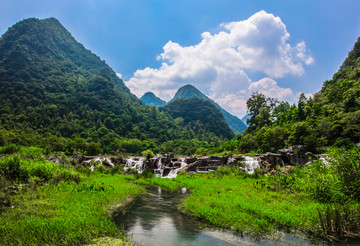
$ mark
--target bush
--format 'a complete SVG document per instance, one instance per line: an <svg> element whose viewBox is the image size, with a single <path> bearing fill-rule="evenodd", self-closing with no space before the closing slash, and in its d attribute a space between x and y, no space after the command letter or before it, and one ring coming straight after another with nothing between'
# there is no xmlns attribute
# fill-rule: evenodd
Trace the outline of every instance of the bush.
<svg viewBox="0 0 360 246"><path fill-rule="evenodd" d="M355 200L360 201L360 152L358 148L354 148L349 150L341 149L332 149L329 153L333 156L332 164L338 176L343 193L347 195L350 198Z"/></svg>
<svg viewBox="0 0 360 246"><path fill-rule="evenodd" d="M146 150L141 152L142 156L144 156L147 160L153 157L154 155L153 151L151 150Z"/></svg>
<svg viewBox="0 0 360 246"><path fill-rule="evenodd" d="M0 175L4 176L6 179L16 181L14 180L21 181L27 181L29 175L28 171L22 164L21 158L17 155L12 155L14 156L4 157L0 159Z"/></svg>
<svg viewBox="0 0 360 246"><path fill-rule="evenodd" d="M20 146L13 144L8 145L3 147L0 147L0 154L12 154L16 152L18 152L18 151L20 148Z"/></svg>

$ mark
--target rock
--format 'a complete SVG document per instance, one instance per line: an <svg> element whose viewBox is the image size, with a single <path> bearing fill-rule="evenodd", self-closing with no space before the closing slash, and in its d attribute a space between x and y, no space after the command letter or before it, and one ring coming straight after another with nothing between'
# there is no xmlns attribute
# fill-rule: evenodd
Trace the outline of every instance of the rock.
<svg viewBox="0 0 360 246"><path fill-rule="evenodd" d="M185 162L188 164L195 163L193 162L197 161L198 158L194 157L187 157L186 159L185 157Z"/></svg>
<svg viewBox="0 0 360 246"><path fill-rule="evenodd" d="M60 164L60 163L57 157L55 156L50 156L48 157L48 161L49 161L56 164Z"/></svg>
<svg viewBox="0 0 360 246"><path fill-rule="evenodd" d="M284 166L284 162L281 154L277 154L268 152L269 153L267 153L263 155L257 155L257 157L259 157L261 161L266 162L271 164L272 168L275 168L277 166Z"/></svg>
<svg viewBox="0 0 360 246"><path fill-rule="evenodd" d="M178 168L174 167L165 167L163 171L163 172L162 176L165 177L169 175L167 174L169 174L171 170L176 169Z"/></svg>
<svg viewBox="0 0 360 246"><path fill-rule="evenodd" d="M74 164L79 164L83 162L84 158L84 156L77 153L75 153L74 155L73 153L72 159L73 157Z"/></svg>

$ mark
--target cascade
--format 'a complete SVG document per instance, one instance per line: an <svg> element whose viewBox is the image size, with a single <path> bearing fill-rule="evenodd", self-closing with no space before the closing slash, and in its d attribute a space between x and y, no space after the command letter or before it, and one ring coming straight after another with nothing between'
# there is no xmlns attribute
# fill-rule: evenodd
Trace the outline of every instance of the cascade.
<svg viewBox="0 0 360 246"><path fill-rule="evenodd" d="M245 166L245 173L250 174L252 174L256 171L254 170L260 168L260 164L257 158L255 157L251 157L245 156L245 162L244 160Z"/></svg>
<svg viewBox="0 0 360 246"><path fill-rule="evenodd" d="M144 162L145 158L141 158L143 157L139 158L131 158L127 159L126 166L124 167L128 168L132 168L138 170L139 173L142 173L144 168Z"/></svg>
<svg viewBox="0 0 360 246"><path fill-rule="evenodd" d="M105 164L111 167L112 167L116 166L112 163L110 158L106 157L96 157L94 158L83 162L86 163L93 163L91 162L99 163L99 165L103 165L105 163L107 163ZM91 165L90 168L91 171L94 171L95 170L95 166L93 165Z"/></svg>
<svg viewBox="0 0 360 246"><path fill-rule="evenodd" d="M185 161L185 158L181 158L180 161L180 167L176 169L171 170L167 176L163 177L164 178L175 178L180 170L184 167L188 165L187 164Z"/></svg>
<svg viewBox="0 0 360 246"><path fill-rule="evenodd" d="M162 177L163 173L164 167L161 160L161 155L158 159L157 165L157 169L154 170L155 176L158 177Z"/></svg>

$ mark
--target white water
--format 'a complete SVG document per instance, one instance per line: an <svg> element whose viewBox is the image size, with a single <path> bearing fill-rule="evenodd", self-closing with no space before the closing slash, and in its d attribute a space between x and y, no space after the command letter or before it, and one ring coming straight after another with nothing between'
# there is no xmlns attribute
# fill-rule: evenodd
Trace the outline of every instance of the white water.
<svg viewBox="0 0 360 246"><path fill-rule="evenodd" d="M185 162L185 158L180 159L180 167L175 169L173 169L169 172L167 176L163 176L163 174L165 166L161 161L161 157L160 157L158 158L157 159L157 169L154 170L154 173L156 177L169 178L175 178L180 170L182 168L186 166L188 164ZM144 164L145 158L131 158L127 159L125 168L131 168L135 169L140 173L142 173L144 169Z"/></svg>
<svg viewBox="0 0 360 246"><path fill-rule="evenodd" d="M129 158L128 160L127 158L126 166L124 167L128 168L132 168L138 170L139 173L142 173L144 169L144 162L145 158Z"/></svg>
<svg viewBox="0 0 360 246"><path fill-rule="evenodd" d="M251 157L245 156L245 162L244 160L245 166L245 173L249 174L253 174L254 173L256 169L260 168L260 164L257 158L255 157Z"/></svg>
<svg viewBox="0 0 360 246"><path fill-rule="evenodd" d="M186 166L187 166L187 163L185 162L185 158L183 158L180 160L180 164L181 166L179 168L171 170L167 176L163 177L164 178L175 178L177 175L180 169L181 169Z"/></svg>
<svg viewBox="0 0 360 246"><path fill-rule="evenodd" d="M104 163L104 162L108 165L112 167L116 166L111 162L110 158L106 157L96 157L96 158L85 161L83 162L85 163L89 163L93 162L100 163L99 165L103 165ZM90 170L93 171L95 170L95 166L93 165L91 165Z"/></svg>
<svg viewBox="0 0 360 246"><path fill-rule="evenodd" d="M164 168L161 161L161 157L158 158L157 168L158 169L154 170L155 176L158 177L162 177Z"/></svg>

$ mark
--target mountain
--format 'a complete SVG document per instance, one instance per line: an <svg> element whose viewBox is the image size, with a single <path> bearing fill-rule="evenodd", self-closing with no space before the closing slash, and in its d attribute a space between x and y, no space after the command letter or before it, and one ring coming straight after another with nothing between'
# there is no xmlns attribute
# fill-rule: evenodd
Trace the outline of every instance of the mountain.
<svg viewBox="0 0 360 246"><path fill-rule="evenodd" d="M169 103L165 106L161 107L160 110L168 113L175 119L181 117L185 124L195 131L196 134L200 134L204 132L210 132L214 134L219 137L230 139L234 137L233 133L219 109L212 103L206 100L195 97L188 98L179 98Z"/></svg>
<svg viewBox="0 0 360 246"><path fill-rule="evenodd" d="M170 102L171 102L179 98L190 98L194 97L206 100L212 103L220 110L230 127L234 132L236 134L241 134L247 127L239 118L231 114L225 110L212 100L205 95L192 85L188 84L180 88L176 93L174 97Z"/></svg>
<svg viewBox="0 0 360 246"><path fill-rule="evenodd" d="M139 99L147 105L152 106L158 107L166 105L166 101L163 100L158 97L157 97L151 92L147 92Z"/></svg>
<svg viewBox="0 0 360 246"><path fill-rule="evenodd" d="M360 143L360 36L349 54L337 72L333 75L332 79L324 82L320 91L314 94L313 98L306 98L303 92L300 96L297 105L291 105L287 102L274 103L275 100L258 93L254 94L248 101L249 109L249 115L251 115L251 124L242 137L238 139L237 145L240 152L246 152L255 150L261 152L275 152L279 149L295 145L300 146L306 151L317 151L325 146L345 147L350 148Z"/></svg>
<svg viewBox="0 0 360 246"><path fill-rule="evenodd" d="M180 137L179 128L171 118L145 105L133 95L107 64L76 41L72 35L55 18L51 18L42 20L31 18L19 22L10 28L0 39L0 145L6 143L2 130L21 132L26 140L26 131L38 133L40 138L46 136L57 136L58 141L63 137L71 139L79 138L86 139L100 143L102 147L114 150L122 148L117 139L124 138L151 139L157 139L161 142ZM11 139L11 134L5 137ZM55 141L51 145L56 146Z"/></svg>

